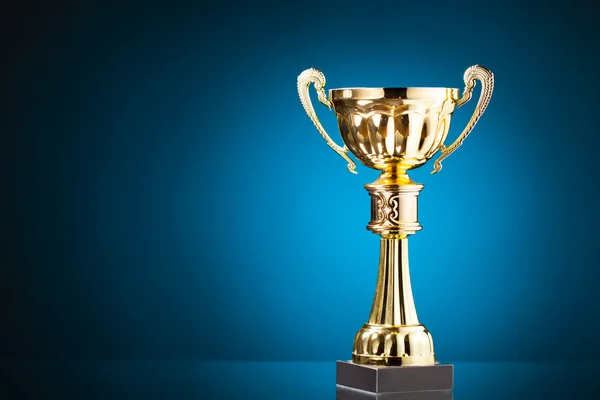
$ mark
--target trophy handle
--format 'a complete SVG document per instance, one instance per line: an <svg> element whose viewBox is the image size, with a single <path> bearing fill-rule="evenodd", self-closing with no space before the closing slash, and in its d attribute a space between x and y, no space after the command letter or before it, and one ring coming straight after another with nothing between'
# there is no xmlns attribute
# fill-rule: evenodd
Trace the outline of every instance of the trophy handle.
<svg viewBox="0 0 600 400"><path fill-rule="evenodd" d="M305 111L315 126L318 131L332 149L348 162L347 169L354 174L358 173L355 171L356 165L347 155L348 149L346 146L342 147L336 144L327 133L320 122L313 107L309 94L309 89L310 83L313 83L318 95L318 100L330 109L332 109L332 103L327 97L324 90L326 81L323 73L313 68L311 68L304 71L299 75L297 83L298 92L300 99Z"/></svg>
<svg viewBox="0 0 600 400"><path fill-rule="evenodd" d="M465 72L464 76L465 88L463 92L463 96L456 102L458 108L470 100L477 80L481 82L482 87L480 97L474 112L467 125L458 138L448 147L442 145L440 149L442 154L434 163L434 170L430 173L434 174L438 172L442 169L441 161L445 159L459 147L470 133L487 107L489 103L494 87L494 77L492 72L483 66L475 65L468 68Z"/></svg>

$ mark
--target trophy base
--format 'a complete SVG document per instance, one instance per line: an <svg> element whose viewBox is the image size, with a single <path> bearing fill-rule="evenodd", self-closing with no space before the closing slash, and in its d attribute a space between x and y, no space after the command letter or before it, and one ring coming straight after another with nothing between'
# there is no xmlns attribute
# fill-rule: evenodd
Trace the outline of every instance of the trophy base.
<svg viewBox="0 0 600 400"><path fill-rule="evenodd" d="M354 398L358 399L366 397L356 397L361 394L356 391L379 395L386 394L426 391L451 391L453 387L453 365L438 363L428 366L383 366L355 364L349 361L337 361L336 378L336 384L342 387L342 391L348 395L354 397L345 397L349 399ZM395 397L371 397L370 398L392 399ZM436 400L438 397L431 397ZM439 397L445 399L448 397ZM401 397L408 399L409 397Z"/></svg>

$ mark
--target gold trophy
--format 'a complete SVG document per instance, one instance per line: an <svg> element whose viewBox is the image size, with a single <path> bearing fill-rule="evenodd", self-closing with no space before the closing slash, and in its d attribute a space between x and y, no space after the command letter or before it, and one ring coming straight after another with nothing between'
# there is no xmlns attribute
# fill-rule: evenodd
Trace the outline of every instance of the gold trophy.
<svg viewBox="0 0 600 400"><path fill-rule="evenodd" d="M331 89L327 97L325 90L325 77L320 71L310 68L299 74L297 88L302 105L318 131L332 149L347 161L349 170L355 174L355 165L348 155L348 150L366 166L382 171L380 177L374 182L365 186L371 198L371 220L366 228L381 236L379 268L375 295L369 319L355 336L351 363L372 366L431 366L436 364L432 335L418 320L410 283L408 258L408 236L422 229L417 217L417 198L424 185L413 182L406 172L424 164L439 151L440 155L433 165L433 174L442 170L441 162L456 150L468 136L488 105L494 86L493 74L484 67L476 65L467 69L464 75L465 89L460 97L458 89L444 88L351 88ZM477 81L481 83L481 93L475 110L466 127L455 141L449 146L444 145L454 110L469 101ZM337 145L329 136L319 121L311 102L309 88L312 82L320 102L335 112L344 146Z"/></svg>

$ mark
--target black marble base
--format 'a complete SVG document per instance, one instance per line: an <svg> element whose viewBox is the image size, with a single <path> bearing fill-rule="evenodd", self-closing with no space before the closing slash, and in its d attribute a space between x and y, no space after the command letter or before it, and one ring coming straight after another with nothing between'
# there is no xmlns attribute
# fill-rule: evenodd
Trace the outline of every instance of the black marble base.
<svg viewBox="0 0 600 400"><path fill-rule="evenodd" d="M337 361L336 384L344 387L377 394L406 392L451 390L453 386L453 365L440 363L430 366L405 366L391 367L363 365L342 361Z"/></svg>
<svg viewBox="0 0 600 400"><path fill-rule="evenodd" d="M340 385L336 385L336 399L339 400L453 400L453 390L447 390L419 391L407 392L383 393L376 393L359 390Z"/></svg>

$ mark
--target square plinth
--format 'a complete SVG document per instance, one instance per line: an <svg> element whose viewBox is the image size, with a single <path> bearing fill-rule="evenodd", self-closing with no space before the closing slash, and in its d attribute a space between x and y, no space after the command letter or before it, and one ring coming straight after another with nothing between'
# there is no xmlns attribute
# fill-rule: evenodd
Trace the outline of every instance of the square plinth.
<svg viewBox="0 0 600 400"><path fill-rule="evenodd" d="M337 361L336 384L345 387L378 394L385 393L390 393L424 391L438 391L451 390L453 386L453 364L437 363L430 366L380 366L362 365L344 361Z"/></svg>

